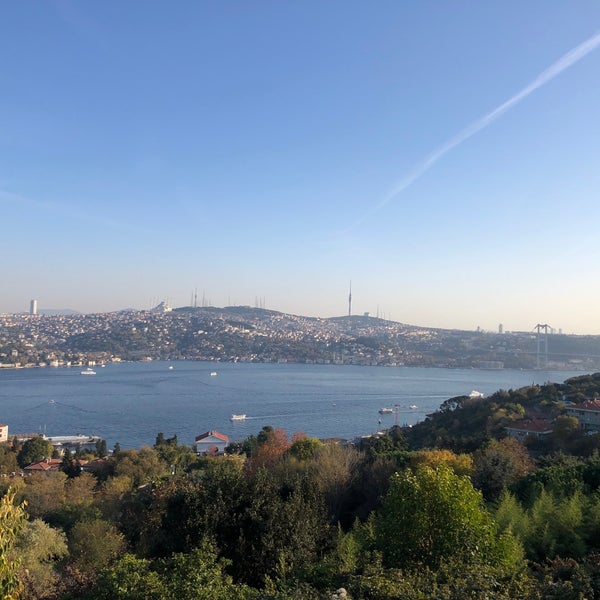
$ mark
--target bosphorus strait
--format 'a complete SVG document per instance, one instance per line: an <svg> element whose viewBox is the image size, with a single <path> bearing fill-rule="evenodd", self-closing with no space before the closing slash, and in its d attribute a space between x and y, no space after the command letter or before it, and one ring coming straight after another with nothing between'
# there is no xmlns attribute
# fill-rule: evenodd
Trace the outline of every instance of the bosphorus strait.
<svg viewBox="0 0 600 600"><path fill-rule="evenodd" d="M398 406L398 425L411 425L424 419L426 414L435 411L444 400L476 390L488 395L499 389L513 389L534 383L559 382L577 373L569 371L539 371L456 369L405 367L390 368L329 365L220 363L195 361L116 363L97 368L95 377L82 377L78 368L0 370L0 420L8 425L11 433L45 433L51 435L83 433L101 435L111 447L116 442L127 448L152 445L158 432L178 436L179 443L191 445L195 436L213 428L238 441L256 433L265 425L283 428L290 434L300 430L312 437L352 439L394 425L395 414L380 415L379 408ZM233 413L248 415L245 421L230 422Z"/></svg>

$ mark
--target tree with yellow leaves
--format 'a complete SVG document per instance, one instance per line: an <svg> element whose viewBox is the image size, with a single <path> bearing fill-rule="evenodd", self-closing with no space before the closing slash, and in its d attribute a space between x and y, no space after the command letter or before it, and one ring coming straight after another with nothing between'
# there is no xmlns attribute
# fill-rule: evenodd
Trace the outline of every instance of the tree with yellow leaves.
<svg viewBox="0 0 600 600"><path fill-rule="evenodd" d="M9 553L14 544L18 533L26 519L26 514L24 508L25 504L24 502L18 505L14 504L15 495L14 491L10 487L7 492L0 500L0 596L5 600L15 600L19 598L22 586L18 576L19 561L15 560L10 560Z"/></svg>

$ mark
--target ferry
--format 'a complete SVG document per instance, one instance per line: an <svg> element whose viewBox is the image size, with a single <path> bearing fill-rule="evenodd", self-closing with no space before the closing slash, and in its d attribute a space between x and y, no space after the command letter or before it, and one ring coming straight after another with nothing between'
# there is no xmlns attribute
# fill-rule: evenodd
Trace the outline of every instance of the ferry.
<svg viewBox="0 0 600 600"><path fill-rule="evenodd" d="M231 421L241 421L246 419L246 415L244 414L232 414L230 418Z"/></svg>
<svg viewBox="0 0 600 600"><path fill-rule="evenodd" d="M81 370L81 375L96 375L96 372L92 369L89 366L86 370L82 371Z"/></svg>

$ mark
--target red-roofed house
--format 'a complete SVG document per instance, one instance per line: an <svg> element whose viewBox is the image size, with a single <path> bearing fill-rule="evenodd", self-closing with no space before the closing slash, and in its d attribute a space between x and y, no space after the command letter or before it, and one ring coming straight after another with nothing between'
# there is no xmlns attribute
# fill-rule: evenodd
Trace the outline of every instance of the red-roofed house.
<svg viewBox="0 0 600 600"><path fill-rule="evenodd" d="M523 441L531 436L539 439L553 432L551 423L545 420L524 420L513 423L511 426L504 427L508 435L521 441Z"/></svg>
<svg viewBox="0 0 600 600"><path fill-rule="evenodd" d="M594 399L578 404L566 407L565 411L568 416L573 416L577 418L582 428L589 431L600 431L600 400Z"/></svg>
<svg viewBox="0 0 600 600"><path fill-rule="evenodd" d="M198 455L213 455L223 454L225 449L229 444L229 437L214 430L211 430L195 437L195 450Z"/></svg>
<svg viewBox="0 0 600 600"><path fill-rule="evenodd" d="M0 443L9 441L8 440L8 425L2 424L0 424Z"/></svg>
<svg viewBox="0 0 600 600"><path fill-rule="evenodd" d="M60 466L62 462L62 459L43 459L45 460L36 463L32 463L24 468L23 470L28 473L54 471L58 471Z"/></svg>

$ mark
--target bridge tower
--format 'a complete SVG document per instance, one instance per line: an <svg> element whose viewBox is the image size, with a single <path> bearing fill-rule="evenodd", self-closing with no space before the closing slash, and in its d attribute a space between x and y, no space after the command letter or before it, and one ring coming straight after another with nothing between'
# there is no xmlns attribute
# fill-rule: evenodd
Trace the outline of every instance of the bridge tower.
<svg viewBox="0 0 600 600"><path fill-rule="evenodd" d="M533 328L537 331L536 338L537 343L536 360L536 366L538 369L542 368L547 368L548 362L548 334L551 327L547 324L538 324Z"/></svg>

